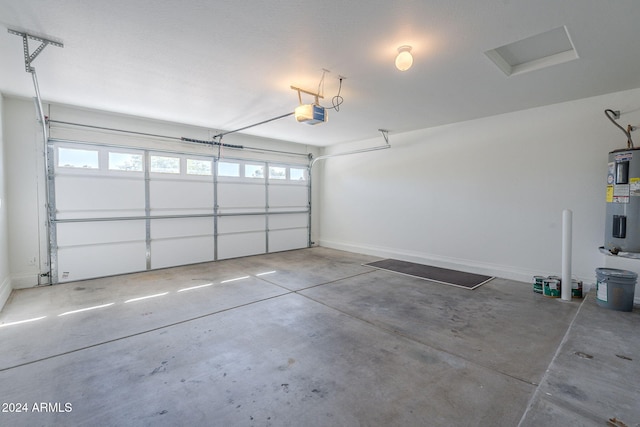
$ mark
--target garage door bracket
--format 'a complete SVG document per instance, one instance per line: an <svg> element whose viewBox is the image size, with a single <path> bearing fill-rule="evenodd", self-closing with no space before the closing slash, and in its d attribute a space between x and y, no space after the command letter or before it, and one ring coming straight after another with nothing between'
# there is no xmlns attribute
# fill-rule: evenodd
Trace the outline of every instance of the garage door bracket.
<svg viewBox="0 0 640 427"><path fill-rule="evenodd" d="M31 64L42 51L49 45L60 47L64 47L62 43L49 39L37 36L24 32L20 32L12 29L8 29L8 33L20 36L23 40L23 44L25 63L25 71L31 74L34 70ZM41 42L41 43L34 51L30 53L29 44L28 39Z"/></svg>

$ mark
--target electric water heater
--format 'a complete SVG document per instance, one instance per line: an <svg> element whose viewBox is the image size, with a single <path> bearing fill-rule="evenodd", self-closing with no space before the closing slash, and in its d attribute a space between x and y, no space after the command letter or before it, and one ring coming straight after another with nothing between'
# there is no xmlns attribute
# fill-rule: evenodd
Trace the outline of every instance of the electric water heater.
<svg viewBox="0 0 640 427"><path fill-rule="evenodd" d="M625 252L640 253L640 149L617 149L609 153L608 164L606 200L605 249L614 254Z"/></svg>

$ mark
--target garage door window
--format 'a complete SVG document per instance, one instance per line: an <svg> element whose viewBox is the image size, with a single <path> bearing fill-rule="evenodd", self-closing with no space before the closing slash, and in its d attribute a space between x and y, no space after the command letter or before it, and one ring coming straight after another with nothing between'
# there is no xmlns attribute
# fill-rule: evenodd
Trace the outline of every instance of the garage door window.
<svg viewBox="0 0 640 427"><path fill-rule="evenodd" d="M150 170L152 172L161 173L180 174L180 158L174 157L170 157L158 156L152 155L150 161L151 165Z"/></svg>
<svg viewBox="0 0 640 427"><path fill-rule="evenodd" d="M224 162L218 162L218 176L223 177L240 177L240 163Z"/></svg>
<svg viewBox="0 0 640 427"><path fill-rule="evenodd" d="M290 168L290 180L293 181L306 181L306 169L298 168Z"/></svg>
<svg viewBox="0 0 640 427"><path fill-rule="evenodd" d="M140 154L109 152L109 170L116 171L128 171L143 172L143 156Z"/></svg>
<svg viewBox="0 0 640 427"><path fill-rule="evenodd" d="M245 164L245 172L244 176L247 178L264 178L264 166L260 165L250 164Z"/></svg>
<svg viewBox="0 0 640 427"><path fill-rule="evenodd" d="M60 147L58 150L58 167L92 169L99 169L99 154L97 150L88 150Z"/></svg>
<svg viewBox="0 0 640 427"><path fill-rule="evenodd" d="M269 170L269 179L277 179L284 180L287 178L286 174L287 168L285 167L270 167Z"/></svg>
<svg viewBox="0 0 640 427"><path fill-rule="evenodd" d="M186 159L186 173L189 175L199 175L208 176L212 175L212 164L210 160Z"/></svg>

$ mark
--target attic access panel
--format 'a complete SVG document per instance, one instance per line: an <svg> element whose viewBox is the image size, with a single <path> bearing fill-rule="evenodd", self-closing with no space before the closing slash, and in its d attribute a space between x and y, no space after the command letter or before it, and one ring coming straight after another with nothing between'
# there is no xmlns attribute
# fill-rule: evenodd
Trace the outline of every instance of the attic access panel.
<svg viewBox="0 0 640 427"><path fill-rule="evenodd" d="M492 60L507 76L515 75L567 62L579 58L566 27L562 26L485 52L488 58Z"/></svg>

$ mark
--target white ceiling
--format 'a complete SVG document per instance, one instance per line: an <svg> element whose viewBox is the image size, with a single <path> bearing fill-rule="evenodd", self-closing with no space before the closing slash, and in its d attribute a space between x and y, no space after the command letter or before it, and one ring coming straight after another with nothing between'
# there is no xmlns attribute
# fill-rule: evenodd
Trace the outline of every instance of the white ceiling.
<svg viewBox="0 0 640 427"><path fill-rule="evenodd" d="M290 85L316 91L324 68L332 71L325 77L324 105L329 106L338 86L338 75L345 76L342 93L344 100L339 112L330 111L328 123L312 126L296 123L292 116L247 130L249 134L321 146L379 136L378 128L388 129L391 134L640 87L640 3L636 0L494 0L472 1L432 0L369 0L365 1L319 0L226 0L0 0L0 86L3 94L34 97L31 76L25 72L21 37L7 33L8 27L64 42L64 48L49 46L33 61L44 100L207 127L216 130L232 130L290 112L298 105L298 97ZM483 52L565 25L580 59L508 78ZM397 47L406 44L413 46L414 66L404 73L393 68Z"/></svg>

